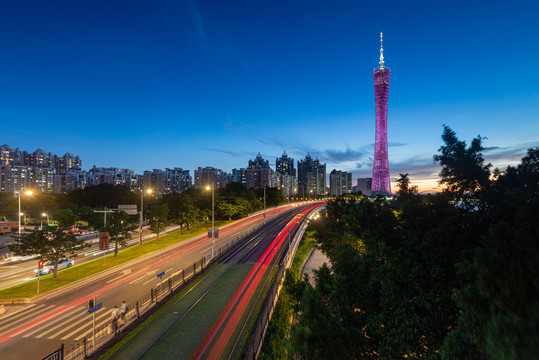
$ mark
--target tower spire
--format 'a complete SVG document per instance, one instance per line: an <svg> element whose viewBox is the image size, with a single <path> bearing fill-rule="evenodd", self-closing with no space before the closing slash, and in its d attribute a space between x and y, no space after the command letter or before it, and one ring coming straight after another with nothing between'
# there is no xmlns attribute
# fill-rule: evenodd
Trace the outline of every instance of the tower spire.
<svg viewBox="0 0 539 360"><path fill-rule="evenodd" d="M379 65L380 63L380 69L384 69L384 64L383 47L383 34L381 31L380 36L380 42L381 46L380 51L380 60Z"/></svg>

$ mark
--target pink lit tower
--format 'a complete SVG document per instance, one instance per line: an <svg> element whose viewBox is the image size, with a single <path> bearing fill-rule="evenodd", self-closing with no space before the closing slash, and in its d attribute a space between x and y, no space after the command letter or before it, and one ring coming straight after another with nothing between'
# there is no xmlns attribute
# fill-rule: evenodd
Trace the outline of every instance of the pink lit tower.
<svg viewBox="0 0 539 360"><path fill-rule="evenodd" d="M375 104L376 108L376 125L375 148L372 183L372 195L391 195L391 190L388 157L387 130L387 111L390 73L390 69L384 66L383 47L383 34L380 32L380 41L381 43L379 67L374 69Z"/></svg>

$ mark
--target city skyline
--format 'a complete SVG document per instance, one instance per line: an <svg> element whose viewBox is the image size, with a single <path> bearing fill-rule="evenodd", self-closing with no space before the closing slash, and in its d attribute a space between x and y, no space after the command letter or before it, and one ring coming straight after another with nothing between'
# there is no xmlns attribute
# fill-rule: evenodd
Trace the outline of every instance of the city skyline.
<svg viewBox="0 0 539 360"><path fill-rule="evenodd" d="M479 134L485 137L485 160L502 169L519 161L528 147L539 146L538 89L539 71L533 66L539 59L539 50L532 44L539 33L532 16L539 5L526 2L477 4L458 2L450 4L384 2L382 17L378 4L308 2L260 4L239 1L198 3L194 1L120 4L22 1L3 5L0 26L4 35L0 40L4 56L0 58L3 85L0 91L0 142L28 150L42 148L55 154L74 153L82 158L85 166L133 168L138 174L152 168L180 167L193 170L202 165L226 169L239 168L258 152L272 162L285 150L292 158L301 159L308 153L326 163L328 168L352 172L354 185L357 177L371 177L374 148L374 96L371 73L378 61L378 34L383 30L386 64L394 70L388 113L388 141L392 187L398 174L406 171L422 191L434 190L440 168L431 160L441 143L442 124L450 126L466 143Z"/></svg>

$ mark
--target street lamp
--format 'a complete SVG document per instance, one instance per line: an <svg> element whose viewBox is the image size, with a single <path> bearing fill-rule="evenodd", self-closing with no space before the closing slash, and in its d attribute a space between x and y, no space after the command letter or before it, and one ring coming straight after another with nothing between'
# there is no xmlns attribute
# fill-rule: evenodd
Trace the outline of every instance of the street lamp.
<svg viewBox="0 0 539 360"><path fill-rule="evenodd" d="M19 213L18 220L18 234L20 239L21 231L21 190L19 190L18 193L18 204L19 210L18 215ZM33 191L29 190L24 193L27 195L32 195L32 192Z"/></svg>
<svg viewBox="0 0 539 360"><path fill-rule="evenodd" d="M19 216L24 216L24 230L26 230L26 213L19 213Z"/></svg>
<svg viewBox="0 0 539 360"><path fill-rule="evenodd" d="M212 253L212 261L214 257L214 251L215 239L214 235L215 229L214 207L214 187L206 186L206 190L212 190L212 229L211 233Z"/></svg>
<svg viewBox="0 0 539 360"><path fill-rule="evenodd" d="M143 218L143 206L144 190L141 189L141 205L139 226L140 228L139 241L139 245L142 245L142 236ZM151 194L152 190L153 189L148 189L147 188L146 193Z"/></svg>
<svg viewBox="0 0 539 360"><path fill-rule="evenodd" d="M47 227L49 224L49 217L47 213L42 213L41 216L43 217L47 217ZM42 230L42 219L41 221L41 225L40 230Z"/></svg>

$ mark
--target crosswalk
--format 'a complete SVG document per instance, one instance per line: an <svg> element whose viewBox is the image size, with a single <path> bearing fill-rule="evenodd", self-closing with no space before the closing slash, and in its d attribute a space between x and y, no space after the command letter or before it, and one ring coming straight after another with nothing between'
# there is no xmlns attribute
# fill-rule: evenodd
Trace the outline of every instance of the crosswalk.
<svg viewBox="0 0 539 360"><path fill-rule="evenodd" d="M83 306L78 306L70 310L65 313L39 324L35 327L29 329L22 334L23 338L71 340L79 341L85 337L89 338L93 332L93 316L86 313L87 309ZM19 327L24 325L32 318L38 318L58 308L54 305L47 305L43 304L37 305L33 304L10 314L6 314L0 318L0 337L8 334ZM110 313L105 306L96 312L96 329L102 329L110 324Z"/></svg>

